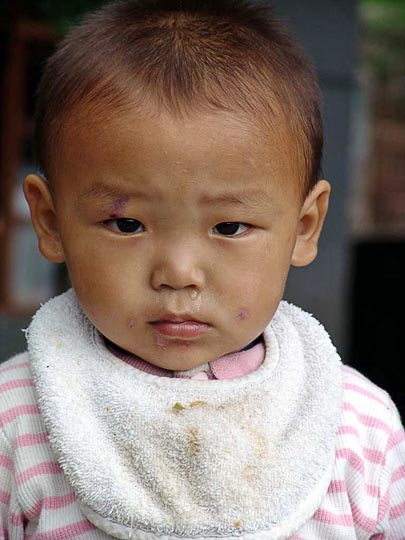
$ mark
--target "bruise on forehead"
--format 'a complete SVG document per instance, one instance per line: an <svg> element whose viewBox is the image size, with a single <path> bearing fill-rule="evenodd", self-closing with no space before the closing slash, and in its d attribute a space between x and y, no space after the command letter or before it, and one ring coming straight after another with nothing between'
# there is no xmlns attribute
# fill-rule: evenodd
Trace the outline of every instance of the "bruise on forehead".
<svg viewBox="0 0 405 540"><path fill-rule="evenodd" d="M126 206L129 199L129 195L125 195L114 200L112 204L112 213L110 214L110 218L114 219L120 217L124 211Z"/></svg>

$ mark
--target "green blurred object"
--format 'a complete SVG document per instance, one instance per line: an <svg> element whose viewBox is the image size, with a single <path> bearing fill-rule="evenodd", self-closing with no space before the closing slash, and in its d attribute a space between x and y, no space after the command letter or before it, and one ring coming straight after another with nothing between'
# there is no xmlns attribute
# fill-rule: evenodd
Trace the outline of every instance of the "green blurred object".
<svg viewBox="0 0 405 540"><path fill-rule="evenodd" d="M366 41L365 58L373 73L378 79L383 80L389 79L393 76L399 76L405 74L405 0L361 0L360 5L360 17L362 28Z"/></svg>
<svg viewBox="0 0 405 540"><path fill-rule="evenodd" d="M70 26L76 22L79 18L87 12L95 9L107 3L107 0L69 0L69 3L64 0L20 0L20 7L26 15L47 20L57 33L60 36L66 33Z"/></svg>

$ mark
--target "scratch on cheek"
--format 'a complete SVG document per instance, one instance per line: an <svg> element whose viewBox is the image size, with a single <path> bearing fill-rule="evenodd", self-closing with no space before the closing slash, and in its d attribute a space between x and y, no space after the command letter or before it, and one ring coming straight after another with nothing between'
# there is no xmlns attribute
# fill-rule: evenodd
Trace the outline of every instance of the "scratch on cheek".
<svg viewBox="0 0 405 540"><path fill-rule="evenodd" d="M242 308L239 312L237 318L239 321L243 321L249 318L250 314L249 310Z"/></svg>
<svg viewBox="0 0 405 540"><path fill-rule="evenodd" d="M132 329L135 325L135 321L134 319L130 319L128 323L128 327Z"/></svg>

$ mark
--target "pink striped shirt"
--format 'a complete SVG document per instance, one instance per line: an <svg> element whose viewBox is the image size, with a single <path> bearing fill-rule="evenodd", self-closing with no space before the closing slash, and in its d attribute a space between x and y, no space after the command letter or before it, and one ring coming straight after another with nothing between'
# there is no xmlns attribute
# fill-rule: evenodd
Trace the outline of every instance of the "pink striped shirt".
<svg viewBox="0 0 405 540"><path fill-rule="evenodd" d="M310 520L288 540L405 540L405 434L395 407L387 394L350 367L344 367L344 400L342 420L337 436L335 465L329 489L320 506ZM15 357L0 366L0 539L15 540L29 539L34 540L105 540L110 537L90 523L81 512L76 496L61 470L52 452L37 404L27 353Z"/></svg>

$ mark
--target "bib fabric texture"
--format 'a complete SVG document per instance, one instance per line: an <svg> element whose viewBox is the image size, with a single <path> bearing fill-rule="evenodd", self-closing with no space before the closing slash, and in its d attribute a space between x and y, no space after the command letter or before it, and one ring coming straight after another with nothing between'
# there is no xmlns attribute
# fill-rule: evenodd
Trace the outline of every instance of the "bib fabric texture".
<svg viewBox="0 0 405 540"><path fill-rule="evenodd" d="M84 314L74 294L71 290L45 304L36 314L27 332L28 343L38 402L54 453L65 475L81 502L82 511L95 526L115 538L144 540L213 539L238 537L248 540L283 540L293 534L313 515L327 492L334 464L336 435L340 422L342 399L342 365L326 331L313 317L294 306L282 302L264 333L266 355L263 364L255 371L243 377L227 380L196 380L160 377L137 370L108 352L102 337Z"/></svg>

